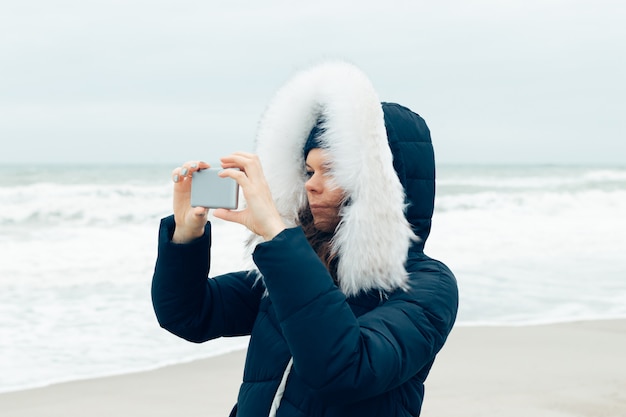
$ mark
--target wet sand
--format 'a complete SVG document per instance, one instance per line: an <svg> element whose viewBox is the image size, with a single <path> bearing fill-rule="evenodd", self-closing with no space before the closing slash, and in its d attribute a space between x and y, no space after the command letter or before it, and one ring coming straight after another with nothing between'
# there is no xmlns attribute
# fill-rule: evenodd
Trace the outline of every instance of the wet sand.
<svg viewBox="0 0 626 417"><path fill-rule="evenodd" d="M591 416L626 416L626 320L608 320L519 327L458 327L453 330L446 345L439 355L427 381L422 416L468 417L473 416L542 417ZM85 416L147 416L226 417L235 401L242 374L245 350L203 360L171 366L152 371L59 384L36 389L0 394L0 415L10 417L57 416L62 417Z"/></svg>

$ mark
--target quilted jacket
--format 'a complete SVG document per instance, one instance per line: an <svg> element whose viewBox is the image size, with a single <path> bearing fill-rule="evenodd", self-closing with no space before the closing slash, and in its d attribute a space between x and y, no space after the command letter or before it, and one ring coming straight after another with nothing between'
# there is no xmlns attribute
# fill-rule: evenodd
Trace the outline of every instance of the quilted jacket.
<svg viewBox="0 0 626 417"><path fill-rule="evenodd" d="M428 127L420 116L399 104L381 103L369 81L357 67L337 62L323 64L297 74L277 93L261 119L256 146L273 198L287 228L271 241L263 242L253 235L248 243L252 262L250 270L210 277L211 224L207 224L204 236L188 244L180 245L170 242L175 226L173 215L161 221L159 249L152 286L153 305L160 325L174 334L196 343L220 337L251 335L241 387L233 414L241 417L266 416L289 361L294 360L276 416L300 416L418 416L424 396L424 382L455 321L459 297L455 277L444 264L424 254L424 245L430 232L435 192L434 155ZM338 257L337 280L333 279L307 241L298 223L297 212L306 203L303 146L310 130L320 119L325 121L321 142L332 160L331 176L349 197L332 242Z"/></svg>

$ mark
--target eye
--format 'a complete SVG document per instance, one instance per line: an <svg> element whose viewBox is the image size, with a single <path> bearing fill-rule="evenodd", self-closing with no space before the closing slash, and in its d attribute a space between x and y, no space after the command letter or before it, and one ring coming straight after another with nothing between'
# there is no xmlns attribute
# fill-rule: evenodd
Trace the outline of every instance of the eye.
<svg viewBox="0 0 626 417"><path fill-rule="evenodd" d="M332 171L332 164L329 162L325 162L321 167L321 173L325 176L331 175Z"/></svg>
<svg viewBox="0 0 626 417"><path fill-rule="evenodd" d="M307 170L305 174L307 179L309 179L314 175L314 171L312 170Z"/></svg>

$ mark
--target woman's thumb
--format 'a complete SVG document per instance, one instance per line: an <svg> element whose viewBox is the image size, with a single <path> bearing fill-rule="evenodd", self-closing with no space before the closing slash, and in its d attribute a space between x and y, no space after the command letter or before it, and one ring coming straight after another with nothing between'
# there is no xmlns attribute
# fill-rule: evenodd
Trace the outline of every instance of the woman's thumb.
<svg viewBox="0 0 626 417"><path fill-rule="evenodd" d="M234 211L229 210L221 208L217 208L219 209L215 209L213 213L214 217L230 222L241 223L240 218L240 212Z"/></svg>

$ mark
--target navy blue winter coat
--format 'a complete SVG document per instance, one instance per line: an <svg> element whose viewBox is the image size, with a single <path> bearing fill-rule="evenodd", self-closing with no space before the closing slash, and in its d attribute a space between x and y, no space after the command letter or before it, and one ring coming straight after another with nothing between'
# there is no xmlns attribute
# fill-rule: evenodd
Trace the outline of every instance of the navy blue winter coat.
<svg viewBox="0 0 626 417"><path fill-rule="evenodd" d="M363 238L367 241L336 246L340 262L339 282L335 282L307 241L301 229L295 223L268 242L254 243L252 256L257 270L236 272L207 279L210 267L211 228L208 223L203 237L189 244L180 245L170 242L175 226L173 216L162 220L159 238L159 252L152 285L153 304L160 324L170 332L195 343L225 336L251 335L242 383L237 401L237 417L266 416L289 360L294 359L277 416L342 416L419 416L424 393L424 381L456 318L458 296L455 277L444 264L425 255L422 248L430 231L434 200L434 158L428 128L421 117L402 106L364 99L372 107L375 121L357 136L356 141L383 125L384 145L374 154L389 152L390 158L381 160L382 173L362 174L340 184L351 197L340 241ZM328 124L326 145L337 162L353 167L353 160L329 141L341 141L341 127L363 125L363 120L330 105L341 98L322 96L316 89L312 113L299 131L296 149L301 149L307 133L321 114ZM288 224L298 222L291 216L302 200L296 195L291 203L285 203L280 192L274 194L277 206ZM265 156L264 170L271 188L285 173L272 174L273 156ZM270 107L264 118L273 122L272 109L285 113L284 92ZM284 161L291 159L294 170L302 169L303 157L285 152ZM275 130L262 124L258 140L262 141ZM378 212L374 204L383 206L382 213L372 217L362 213ZM391 210L400 210L402 219L387 213ZM264 163L264 148L262 142L257 149ZM396 185L400 190L399 203L394 195ZM338 170L333 173L338 179L346 173ZM367 197L370 186L376 188L372 197ZM292 86L286 89L302 93L302 89ZM348 78L354 79L353 69L348 68ZM357 155L357 164L364 158Z"/></svg>

